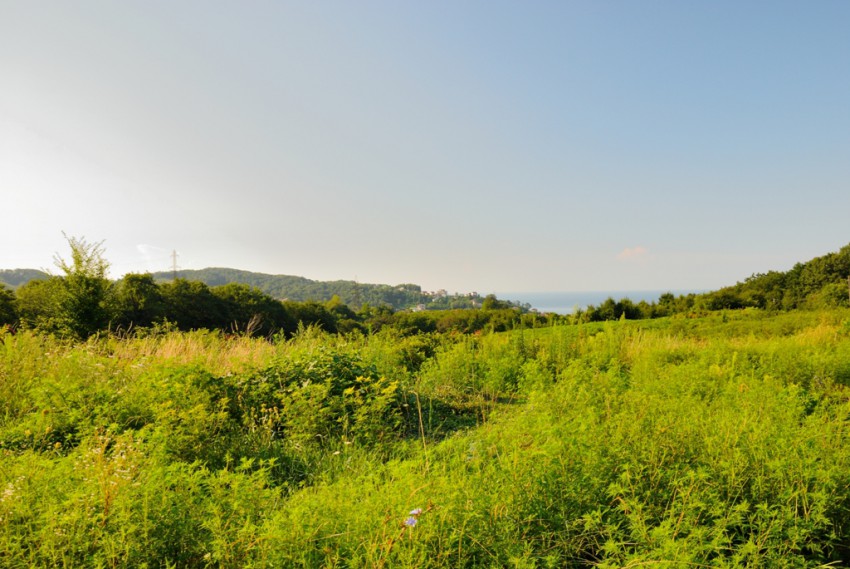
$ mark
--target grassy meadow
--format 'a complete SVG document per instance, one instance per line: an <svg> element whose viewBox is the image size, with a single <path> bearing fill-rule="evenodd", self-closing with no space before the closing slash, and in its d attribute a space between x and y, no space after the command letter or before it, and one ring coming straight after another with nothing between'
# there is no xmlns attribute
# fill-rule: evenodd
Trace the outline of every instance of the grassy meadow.
<svg viewBox="0 0 850 569"><path fill-rule="evenodd" d="M482 567L551 568L578 567L842 567L850 562L850 310L771 313L755 310L733 311L702 317L596 323L486 334L329 335L307 328L293 338L272 341L208 332L153 331L132 337L103 336L76 343L25 332L0 338L0 567L250 567L441 568Z"/></svg>

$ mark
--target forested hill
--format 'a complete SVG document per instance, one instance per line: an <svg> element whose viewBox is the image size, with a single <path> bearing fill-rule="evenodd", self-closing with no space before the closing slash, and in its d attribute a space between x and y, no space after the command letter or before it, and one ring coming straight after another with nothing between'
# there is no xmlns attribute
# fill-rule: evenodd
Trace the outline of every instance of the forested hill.
<svg viewBox="0 0 850 569"><path fill-rule="evenodd" d="M589 306L582 316L585 321L613 320L622 317L629 319L652 318L677 314L699 315L707 311L753 308L770 310L818 309L850 306L850 243L839 250L795 265L786 272L774 271L754 274L742 282L703 294L690 294L677 297L670 293L662 294L657 303L633 303L628 299L617 300L610 298L598 306Z"/></svg>
<svg viewBox="0 0 850 569"><path fill-rule="evenodd" d="M804 263L797 263L791 270L784 272L770 271L766 273L755 274L744 281L704 295L706 307L713 310L752 307L767 309L823 308L850 305L850 293L848 279L850 275L850 243L839 250L810 260Z"/></svg>
<svg viewBox="0 0 850 569"><path fill-rule="evenodd" d="M48 278L49 275L44 271L33 269L0 269L0 288L4 285L13 290L22 285L32 280L42 280Z"/></svg>
<svg viewBox="0 0 850 569"><path fill-rule="evenodd" d="M200 281L212 287L232 283L245 284L257 288L276 299L296 301L329 301L335 294L347 305L358 307L366 303L373 305L390 305L395 309L410 308L426 301L420 286L415 284L401 284L393 286L382 284L367 284L344 280L332 281L316 281L297 276L267 274L227 268L208 268L199 270L182 270L177 272L177 277L193 281ZM156 280L163 281L171 280L174 276L172 272L158 272L153 274Z"/></svg>

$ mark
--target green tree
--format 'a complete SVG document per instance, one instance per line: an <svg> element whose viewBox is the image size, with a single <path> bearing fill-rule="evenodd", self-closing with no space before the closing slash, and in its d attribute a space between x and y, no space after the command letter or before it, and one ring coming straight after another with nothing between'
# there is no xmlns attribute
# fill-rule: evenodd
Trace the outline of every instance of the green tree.
<svg viewBox="0 0 850 569"><path fill-rule="evenodd" d="M83 238L69 237L65 235L71 250L71 258L67 261L58 255L54 257L56 266L65 274L61 281L63 293L60 298L57 317L60 325L67 332L79 338L85 338L108 327L110 319L109 305L112 285L107 276L109 265L103 256L104 250L101 242L89 243Z"/></svg>
<svg viewBox="0 0 850 569"><path fill-rule="evenodd" d="M334 333L338 333L337 321L333 314L321 303L312 301L302 302L291 302L287 301L282 304L292 316L294 321L306 326L314 325L319 327L326 332Z"/></svg>
<svg viewBox="0 0 850 569"><path fill-rule="evenodd" d="M203 329L223 329L229 326L226 303L212 293L209 287L200 281L190 281L179 278L172 282L159 285L165 306L165 318L174 323L182 330Z"/></svg>
<svg viewBox="0 0 850 569"><path fill-rule="evenodd" d="M356 314L341 299L339 295L334 294L325 304L325 308L330 312L334 314L339 318L356 319Z"/></svg>
<svg viewBox="0 0 850 569"><path fill-rule="evenodd" d="M13 292L0 284L0 325L7 324L12 324L16 322L18 317L17 314L16 298Z"/></svg>
<svg viewBox="0 0 850 569"><path fill-rule="evenodd" d="M426 333L436 331L437 327L437 322L436 313L420 312L397 312L393 317L393 326L397 329L404 335L410 335L420 333Z"/></svg>
<svg viewBox="0 0 850 569"><path fill-rule="evenodd" d="M357 314L358 320L363 322L366 329L372 332L376 332L385 326L391 325L393 321L394 313L393 309L386 305L373 306L365 302L361 307Z"/></svg>
<svg viewBox="0 0 850 569"><path fill-rule="evenodd" d="M617 312L617 304L613 297L609 297L598 306L600 307L595 307L592 305L588 306L586 313L589 321L602 321L615 320L619 318L619 314Z"/></svg>
<svg viewBox="0 0 850 569"><path fill-rule="evenodd" d="M25 327L51 333L59 333L63 328L59 320L61 300L64 295L64 286L61 278L53 276L46 279L32 280L20 286L16 291L18 314L21 324Z"/></svg>
<svg viewBox="0 0 850 569"><path fill-rule="evenodd" d="M837 282L824 285L820 291L809 296L807 306L815 308L824 308L847 307L850 302L848 298L848 284L845 282Z"/></svg>
<svg viewBox="0 0 850 569"><path fill-rule="evenodd" d="M356 313L335 294L330 300L325 303L325 308L332 314L336 321L336 326L339 332L346 333L356 330L363 331L363 327L359 321Z"/></svg>
<svg viewBox="0 0 850 569"><path fill-rule="evenodd" d="M162 319L165 313L165 306L160 288L151 274L139 274L131 273L124 276L117 284L115 288L114 300L115 324L125 327L136 326L146 327Z"/></svg>
<svg viewBox="0 0 850 569"><path fill-rule="evenodd" d="M488 294L483 301L481 308L484 310L499 310L503 309L512 308L509 302L504 301L497 299L496 294Z"/></svg>
<svg viewBox="0 0 850 569"><path fill-rule="evenodd" d="M267 335L282 330L288 333L295 332L297 324L281 302L264 293L260 289L237 283L230 283L222 286L213 287L210 292L222 302L222 307L227 324L231 329L254 335Z"/></svg>
<svg viewBox="0 0 850 569"><path fill-rule="evenodd" d="M745 302L731 287L727 287L706 295L706 308L713 311L720 310L745 308Z"/></svg>
<svg viewBox="0 0 850 569"><path fill-rule="evenodd" d="M659 296L657 305L658 307L658 314L661 316L669 316L677 311L676 298L671 292L667 292Z"/></svg>

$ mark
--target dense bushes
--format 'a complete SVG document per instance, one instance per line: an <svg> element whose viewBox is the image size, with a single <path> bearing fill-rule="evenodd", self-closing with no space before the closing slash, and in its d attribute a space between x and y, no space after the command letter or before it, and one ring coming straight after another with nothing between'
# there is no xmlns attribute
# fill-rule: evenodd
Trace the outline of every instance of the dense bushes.
<svg viewBox="0 0 850 569"><path fill-rule="evenodd" d="M812 567L850 563L850 447L846 445L850 405L850 313L830 311L778 315L742 312L705 318L593 324L477 335L406 335L390 328L369 336L332 336L310 329L274 342L207 332L162 332L141 338L104 337L74 344L25 332L1 337L0 353L0 562L3 566L358 567L620 567L627 566Z"/></svg>

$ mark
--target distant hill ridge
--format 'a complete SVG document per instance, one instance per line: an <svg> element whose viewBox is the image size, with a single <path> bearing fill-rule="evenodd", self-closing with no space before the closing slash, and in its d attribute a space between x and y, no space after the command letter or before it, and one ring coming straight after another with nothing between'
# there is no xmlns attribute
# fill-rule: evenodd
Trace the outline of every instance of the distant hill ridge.
<svg viewBox="0 0 850 569"><path fill-rule="evenodd" d="M32 280L38 280L45 279L49 277L48 273L40 270L32 269L0 269L0 285L5 285L13 290L22 285Z"/></svg>
<svg viewBox="0 0 850 569"><path fill-rule="evenodd" d="M422 303L426 296L419 285L411 284L388 285L384 284L369 284L346 280L328 281L317 281L298 276L284 275L275 275L228 268L207 268L198 270L177 270L177 278L203 282L209 286L217 286L233 283L245 284L254 287L279 300L326 302L336 295L346 304L353 306L359 306L365 303L372 305L380 305L387 304L397 309L410 307ZM157 281L167 281L173 279L174 273L163 271L152 274Z"/></svg>

